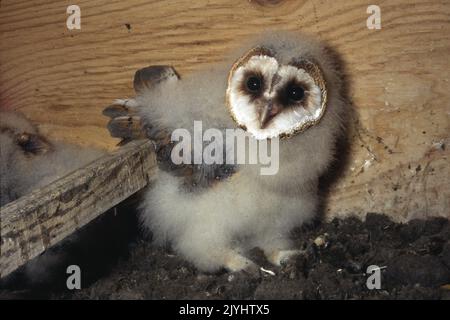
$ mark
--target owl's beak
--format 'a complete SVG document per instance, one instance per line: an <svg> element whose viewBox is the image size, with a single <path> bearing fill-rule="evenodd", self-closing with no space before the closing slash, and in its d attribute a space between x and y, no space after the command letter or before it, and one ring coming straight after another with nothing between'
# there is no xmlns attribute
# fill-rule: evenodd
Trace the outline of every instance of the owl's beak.
<svg viewBox="0 0 450 320"><path fill-rule="evenodd" d="M273 105L272 101L269 101L260 111L259 115L260 115L259 119L260 125L260 129L264 129L272 118L279 113L279 108Z"/></svg>

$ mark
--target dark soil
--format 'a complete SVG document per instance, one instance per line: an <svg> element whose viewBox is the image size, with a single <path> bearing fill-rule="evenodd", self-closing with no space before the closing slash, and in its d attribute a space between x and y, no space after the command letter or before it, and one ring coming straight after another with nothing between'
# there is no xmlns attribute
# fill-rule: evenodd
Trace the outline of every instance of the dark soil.
<svg viewBox="0 0 450 320"><path fill-rule="evenodd" d="M111 218L106 222L116 226L106 234L113 234L117 242L101 241L97 229L95 241L87 236L79 235L80 241L75 241L78 249L63 250L66 255L71 252L88 252L79 263L83 273L83 288L73 292L65 289L65 270L56 268L61 276L29 283L21 270L7 280L0 292L0 298L104 299L450 299L450 222L446 219L414 220L406 224L394 223L384 215L369 213L365 222L352 218L306 226L294 232L293 237L298 247L306 251L281 268L270 266L257 249L250 253L251 257L265 269L273 271L275 275L262 271L260 276L241 273L202 274L191 265L175 255L167 248L155 248L150 240L142 235L134 236L128 231L118 244L117 224L121 229L134 230L137 226L135 218L124 221L119 215ZM381 267L381 289L368 289L366 282L369 275L365 272L370 264ZM108 258L106 252L111 252L114 258Z"/></svg>

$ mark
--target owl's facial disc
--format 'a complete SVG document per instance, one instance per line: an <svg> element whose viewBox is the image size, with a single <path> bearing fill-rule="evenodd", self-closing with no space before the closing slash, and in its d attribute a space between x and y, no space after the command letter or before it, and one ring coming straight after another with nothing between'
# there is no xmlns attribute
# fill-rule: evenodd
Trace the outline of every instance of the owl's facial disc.
<svg viewBox="0 0 450 320"><path fill-rule="evenodd" d="M303 131L320 121L326 107L327 100L325 82L322 73L317 65L307 60L292 61L287 64L280 64L270 51L264 48L254 48L234 64L230 72L227 91L227 102L229 111L237 124L253 134L256 139L263 139L290 136Z"/></svg>

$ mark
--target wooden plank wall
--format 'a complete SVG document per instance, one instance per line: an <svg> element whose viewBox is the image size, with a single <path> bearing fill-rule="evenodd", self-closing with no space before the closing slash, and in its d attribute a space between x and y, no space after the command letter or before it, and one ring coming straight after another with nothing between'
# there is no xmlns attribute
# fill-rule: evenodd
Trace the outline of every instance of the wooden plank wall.
<svg viewBox="0 0 450 320"><path fill-rule="evenodd" d="M260 33L267 28L286 29L307 32L325 40L340 53L347 66L350 85L350 94L356 114L353 124L350 156L342 178L333 186L327 210L334 215L372 211L387 212L400 220L418 216L440 215L449 216L449 173L448 157L450 93L450 1L418 1L402 0L380 1L307 0L289 1L202 0L198 1L98 0L0 0L0 108L19 109L40 125L40 130L54 138L112 149L117 141L111 138L105 128L107 119L101 115L101 109L116 98L133 95L132 78L136 69L152 64L171 64L183 74L220 60L224 54L247 36ZM67 30L66 25L66 7L75 3L81 7L81 30ZM381 7L382 30L370 30L366 27L367 7L375 3Z"/></svg>

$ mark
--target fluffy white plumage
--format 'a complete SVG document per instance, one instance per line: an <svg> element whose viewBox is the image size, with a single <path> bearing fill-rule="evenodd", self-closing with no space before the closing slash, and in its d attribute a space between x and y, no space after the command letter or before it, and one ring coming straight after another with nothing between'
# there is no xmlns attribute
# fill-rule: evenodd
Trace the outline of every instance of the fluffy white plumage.
<svg viewBox="0 0 450 320"><path fill-rule="evenodd" d="M258 139L292 133L292 129L307 116L316 117L321 102L320 89L306 70L292 67L290 63L299 59L313 59L323 72L323 77L327 84L327 107L320 121L306 130L280 142L280 157L279 172L275 175L260 175L260 165L239 165L233 175L198 191L185 190L185 177L160 169L155 182L148 192L142 207L142 221L153 233L155 240L161 243L169 241L176 251L203 271L216 271L224 267L231 271L256 268L255 264L245 257L245 251L258 246L264 251L269 261L277 265L297 252L289 240L290 231L313 217L317 210L318 202L318 179L332 161L337 137L341 134L346 107L341 95L341 81L334 61L322 44L309 38L288 33L276 33L251 42L225 63L178 79L174 73L154 86L141 87L131 104L135 106L144 123L153 130L172 130L178 128L192 129L194 120L202 121L204 130L208 128L227 129L243 126ZM239 92L238 88L245 69L259 68L264 77L271 77L276 73L282 77L275 87L281 87L287 76L292 76L309 85L308 99L301 108L293 108L288 114L275 116L267 127L261 129L256 108L250 100ZM257 55L250 59L250 63L230 75L230 86L228 87L228 75L234 61L256 46L267 48L272 52L271 56ZM230 94L229 101L236 123L227 111L226 102L227 87ZM266 92L265 100L270 99L270 92Z"/></svg>

